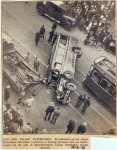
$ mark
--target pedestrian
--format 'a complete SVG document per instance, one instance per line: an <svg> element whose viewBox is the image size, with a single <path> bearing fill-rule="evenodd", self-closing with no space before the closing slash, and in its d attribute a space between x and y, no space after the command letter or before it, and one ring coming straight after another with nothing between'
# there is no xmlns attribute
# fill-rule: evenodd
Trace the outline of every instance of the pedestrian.
<svg viewBox="0 0 117 150"><path fill-rule="evenodd" d="M23 116L21 115L18 119L18 126L21 128L23 124L24 120Z"/></svg>
<svg viewBox="0 0 117 150"><path fill-rule="evenodd" d="M82 111L83 114L85 114L86 110L90 105L91 104L90 101L90 97L87 97L89 98L85 100L84 105Z"/></svg>
<svg viewBox="0 0 117 150"><path fill-rule="evenodd" d="M39 129L38 128L34 128L36 129L32 130L32 133L35 134L39 134Z"/></svg>
<svg viewBox="0 0 117 150"><path fill-rule="evenodd" d="M76 107L80 107L82 104L86 99L86 95L80 95L76 104Z"/></svg>
<svg viewBox="0 0 117 150"><path fill-rule="evenodd" d="M44 40L45 28L43 24L40 30L40 33Z"/></svg>
<svg viewBox="0 0 117 150"><path fill-rule="evenodd" d="M75 122L76 124L77 120L73 119L71 120L70 120L67 126L67 131L64 133L70 133L68 134L72 133L75 127Z"/></svg>
<svg viewBox="0 0 117 150"><path fill-rule="evenodd" d="M52 40L54 35L54 31L53 29L50 33L49 40L48 38L48 43L52 42Z"/></svg>
<svg viewBox="0 0 117 150"><path fill-rule="evenodd" d="M46 112L44 120L46 120L48 118L49 121L51 117L51 116L54 111L55 107L54 108L54 104L55 103L51 102L49 107L47 107L46 111L44 112Z"/></svg>
<svg viewBox="0 0 117 150"><path fill-rule="evenodd" d="M39 61L40 60L36 57L33 64L34 65L34 69L38 72L38 69L40 65Z"/></svg>
<svg viewBox="0 0 117 150"><path fill-rule="evenodd" d="M7 85L5 89L4 95L4 99L7 104L8 102L8 100L10 96L10 85Z"/></svg>
<svg viewBox="0 0 117 150"><path fill-rule="evenodd" d="M52 26L52 30L54 30L55 31L57 27L57 22L55 20Z"/></svg>
<svg viewBox="0 0 117 150"><path fill-rule="evenodd" d="M60 108L59 108L55 109L55 110L53 114L51 122L50 120L51 124L55 124L56 122L56 121L60 115Z"/></svg>
<svg viewBox="0 0 117 150"><path fill-rule="evenodd" d="M81 134L86 132L86 128L87 124L86 122L82 122L84 123L78 127L77 133L80 134L81 132Z"/></svg>
<svg viewBox="0 0 117 150"><path fill-rule="evenodd" d="M36 45L37 46L39 42L42 37L41 33L39 32L38 32L34 35L36 35L35 39Z"/></svg>
<svg viewBox="0 0 117 150"><path fill-rule="evenodd" d="M57 32L56 32L53 37L52 42L53 46L58 36Z"/></svg>
<svg viewBox="0 0 117 150"><path fill-rule="evenodd" d="M17 104L21 104L22 102L23 97L24 99L25 93L25 92L23 88L22 87L19 95Z"/></svg>
<svg viewBox="0 0 117 150"><path fill-rule="evenodd" d="M26 110L24 111L28 112L31 108L33 100L34 102L34 97L33 96L29 96L25 102L24 104L26 105Z"/></svg>
<svg viewBox="0 0 117 150"><path fill-rule="evenodd" d="M27 54L24 55L24 58L27 63L31 62L30 61L30 53L28 51Z"/></svg>
<svg viewBox="0 0 117 150"><path fill-rule="evenodd" d="M23 122L23 124L21 128L21 132L24 133L32 133L32 129L30 125L30 122L26 123L27 122Z"/></svg>

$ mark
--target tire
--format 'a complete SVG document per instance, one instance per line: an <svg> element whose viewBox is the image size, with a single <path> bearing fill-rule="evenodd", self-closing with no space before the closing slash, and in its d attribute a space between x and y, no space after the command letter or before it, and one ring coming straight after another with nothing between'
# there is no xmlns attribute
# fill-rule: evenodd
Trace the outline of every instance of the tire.
<svg viewBox="0 0 117 150"><path fill-rule="evenodd" d="M69 82L68 83L67 82L65 86L66 88L66 89L72 92L76 90L76 87L73 83Z"/></svg>
<svg viewBox="0 0 117 150"><path fill-rule="evenodd" d="M80 58L82 56L82 52L80 47L73 47L72 50L76 55L77 53L77 58Z"/></svg>
<svg viewBox="0 0 117 150"><path fill-rule="evenodd" d="M63 74L65 78L69 80L73 78L74 76L72 72L68 70L69 71L65 71L64 74Z"/></svg>
<svg viewBox="0 0 117 150"><path fill-rule="evenodd" d="M64 29L68 31L71 31L72 29L71 23L67 22L64 24Z"/></svg>
<svg viewBox="0 0 117 150"><path fill-rule="evenodd" d="M38 12L42 17L44 14L44 9L41 7L38 8Z"/></svg>

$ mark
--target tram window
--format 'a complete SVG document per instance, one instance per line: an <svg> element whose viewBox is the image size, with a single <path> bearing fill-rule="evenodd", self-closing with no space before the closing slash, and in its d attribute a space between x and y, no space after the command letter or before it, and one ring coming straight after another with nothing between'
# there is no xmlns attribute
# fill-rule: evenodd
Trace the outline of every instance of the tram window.
<svg viewBox="0 0 117 150"><path fill-rule="evenodd" d="M112 95L114 90L115 90L114 86L109 82L105 79L102 79L101 83L100 81L100 86L104 88L106 91Z"/></svg>
<svg viewBox="0 0 117 150"><path fill-rule="evenodd" d="M92 74L92 78L98 83L101 81L101 76L95 69Z"/></svg>

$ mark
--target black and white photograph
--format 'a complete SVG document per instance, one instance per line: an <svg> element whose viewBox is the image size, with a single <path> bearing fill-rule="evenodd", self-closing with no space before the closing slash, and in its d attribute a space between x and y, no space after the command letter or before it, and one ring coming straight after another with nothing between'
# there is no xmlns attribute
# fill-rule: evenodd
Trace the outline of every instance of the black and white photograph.
<svg viewBox="0 0 117 150"><path fill-rule="evenodd" d="M96 135L116 135L116 18L115 14L116 6L116 1L110 0L97 0L59 1L14 1L2 0L1 5L1 30L2 72L2 114L3 120L2 125L3 131L3 135L28 134L61 134Z"/></svg>

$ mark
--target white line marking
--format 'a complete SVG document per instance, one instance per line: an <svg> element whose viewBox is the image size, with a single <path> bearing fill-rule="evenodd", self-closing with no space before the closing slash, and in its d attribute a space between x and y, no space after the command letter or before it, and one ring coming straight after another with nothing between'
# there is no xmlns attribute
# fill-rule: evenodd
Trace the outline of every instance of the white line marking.
<svg viewBox="0 0 117 150"><path fill-rule="evenodd" d="M74 81L82 87L84 86L75 79L73 79Z"/></svg>
<svg viewBox="0 0 117 150"><path fill-rule="evenodd" d="M99 134L103 134L99 132L100 131L96 129L92 124L93 123L89 123L91 122L87 120L87 118L80 114L77 109L74 108L72 104L69 103L69 107L70 106L81 116L94 128Z"/></svg>
<svg viewBox="0 0 117 150"><path fill-rule="evenodd" d="M9 35L15 39L18 43L28 51L34 56L37 57L33 52L28 49L18 40L12 35L2 26L3 29L7 31ZM39 59L42 64L47 68L47 65Z"/></svg>
<svg viewBox="0 0 117 150"><path fill-rule="evenodd" d="M87 75L82 71L80 69L76 68L76 70L77 70L83 74L85 76Z"/></svg>

